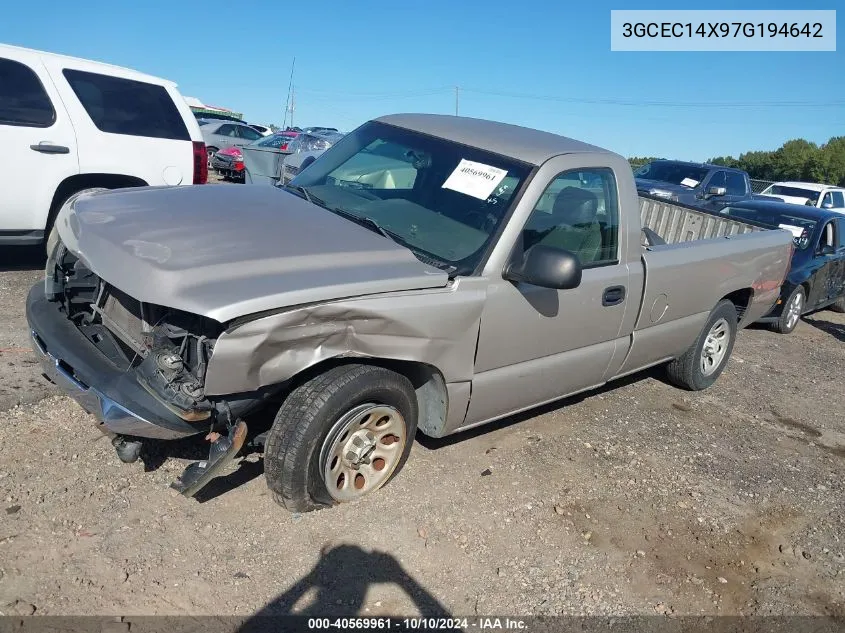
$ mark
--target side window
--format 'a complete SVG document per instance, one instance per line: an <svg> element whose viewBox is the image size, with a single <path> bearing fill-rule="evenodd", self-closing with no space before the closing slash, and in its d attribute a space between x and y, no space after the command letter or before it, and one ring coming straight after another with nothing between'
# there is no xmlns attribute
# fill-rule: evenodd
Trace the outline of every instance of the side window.
<svg viewBox="0 0 845 633"><path fill-rule="evenodd" d="M845 219L836 219L838 239L837 249L845 248Z"/></svg>
<svg viewBox="0 0 845 633"><path fill-rule="evenodd" d="M103 132L125 135L178 140L191 140L187 128L175 104L166 89L162 86L134 80L64 68L63 74L96 127Z"/></svg>
<svg viewBox="0 0 845 633"><path fill-rule="evenodd" d="M255 130L251 128L244 126L236 126L236 128L242 138L253 141L263 137L262 135Z"/></svg>
<svg viewBox="0 0 845 633"><path fill-rule="evenodd" d="M740 173L736 172L724 172L726 175L726 191L727 195L744 195L747 193L746 188L746 184L744 176Z"/></svg>
<svg viewBox="0 0 845 633"><path fill-rule="evenodd" d="M831 193L833 201L833 208L838 209L845 208L845 192L841 191L835 191Z"/></svg>
<svg viewBox="0 0 845 633"><path fill-rule="evenodd" d="M837 248L837 242L835 220L830 220L823 228L819 244L819 248L826 246Z"/></svg>
<svg viewBox="0 0 845 633"><path fill-rule="evenodd" d="M234 137L237 133L234 125L228 124L224 124L219 127L215 133L217 135L226 136L230 136Z"/></svg>
<svg viewBox="0 0 845 633"><path fill-rule="evenodd" d="M716 171L712 176L709 181L707 185L708 190L712 187L727 187L726 177L726 173L723 171Z"/></svg>
<svg viewBox="0 0 845 633"><path fill-rule="evenodd" d="M619 223L616 180L612 170L605 168L593 168L562 173L555 178L543 194L525 225L522 236L525 251L536 243L567 250L577 255L585 268L618 263L618 231Z"/></svg>
<svg viewBox="0 0 845 633"><path fill-rule="evenodd" d="M51 126L55 120L55 112L51 102L41 82L33 70L22 63L0 57L0 125L9 125L42 128Z"/></svg>

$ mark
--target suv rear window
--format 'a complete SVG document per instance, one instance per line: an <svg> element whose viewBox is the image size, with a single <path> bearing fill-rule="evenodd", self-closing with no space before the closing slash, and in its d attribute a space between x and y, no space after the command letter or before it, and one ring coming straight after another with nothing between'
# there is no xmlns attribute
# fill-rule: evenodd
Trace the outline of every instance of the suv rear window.
<svg viewBox="0 0 845 633"><path fill-rule="evenodd" d="M32 69L22 63L0 57L0 124L33 127L50 127L55 120L55 112L51 102L41 82Z"/></svg>
<svg viewBox="0 0 845 633"><path fill-rule="evenodd" d="M70 69L64 69L63 73L96 127L104 132L126 135L190 141L190 135L175 104L163 86L127 79Z"/></svg>

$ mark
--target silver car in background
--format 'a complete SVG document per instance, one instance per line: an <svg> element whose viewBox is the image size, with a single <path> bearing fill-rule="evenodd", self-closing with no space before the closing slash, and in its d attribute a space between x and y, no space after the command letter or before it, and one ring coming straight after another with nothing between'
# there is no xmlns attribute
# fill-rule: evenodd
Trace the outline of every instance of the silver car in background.
<svg viewBox="0 0 845 633"><path fill-rule="evenodd" d="M261 133L245 123L227 120L211 120L200 127L207 150L209 169L214 155L218 150L230 147L243 147L257 140L264 138Z"/></svg>
<svg viewBox="0 0 845 633"><path fill-rule="evenodd" d="M278 174L278 180L279 184L285 185L323 153L343 137L344 133L329 131L301 132L288 147L290 153L281 164Z"/></svg>

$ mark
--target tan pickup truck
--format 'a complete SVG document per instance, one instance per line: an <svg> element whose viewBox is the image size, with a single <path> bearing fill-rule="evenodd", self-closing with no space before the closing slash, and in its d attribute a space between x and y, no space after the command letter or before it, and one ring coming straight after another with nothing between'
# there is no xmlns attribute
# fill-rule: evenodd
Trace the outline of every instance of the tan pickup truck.
<svg viewBox="0 0 845 633"><path fill-rule="evenodd" d="M304 511L357 499L381 487L399 472L409 454L416 431L438 438L589 389L650 366L665 363L671 380L686 389L704 389L715 381L728 361L738 330L770 311L789 266L793 236L637 195L629 163L617 154L554 134L482 120L432 115L392 115L366 123L343 138L285 187L211 185L182 188L147 188L84 195L62 209L57 219L58 239L48 261L46 279L30 291L26 313L46 374L94 415L125 461L135 460L142 442L198 435L211 441L209 459L191 465L173 486L190 497L249 442L263 447L266 480L278 501L291 510ZM246 428L254 413L271 406L276 413L271 428Z"/></svg>

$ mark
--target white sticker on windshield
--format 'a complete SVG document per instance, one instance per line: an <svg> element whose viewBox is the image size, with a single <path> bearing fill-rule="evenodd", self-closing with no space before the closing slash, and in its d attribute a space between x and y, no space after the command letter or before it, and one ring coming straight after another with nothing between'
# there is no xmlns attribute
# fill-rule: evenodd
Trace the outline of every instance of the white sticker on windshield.
<svg viewBox="0 0 845 633"><path fill-rule="evenodd" d="M680 184L687 187L692 188L696 187L699 183L701 181L698 181L694 179L688 178L684 178L681 182Z"/></svg>
<svg viewBox="0 0 845 633"><path fill-rule="evenodd" d="M506 170L475 162L462 159L459 164L443 184L441 188L446 188L483 200L487 199L498 185L500 184L507 174Z"/></svg>
<svg viewBox="0 0 845 633"><path fill-rule="evenodd" d="M792 225L784 224L779 224L778 227L789 231L795 236L793 237L800 238L804 231L803 227L797 227Z"/></svg>

